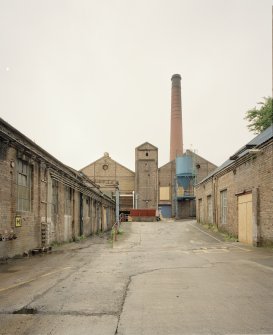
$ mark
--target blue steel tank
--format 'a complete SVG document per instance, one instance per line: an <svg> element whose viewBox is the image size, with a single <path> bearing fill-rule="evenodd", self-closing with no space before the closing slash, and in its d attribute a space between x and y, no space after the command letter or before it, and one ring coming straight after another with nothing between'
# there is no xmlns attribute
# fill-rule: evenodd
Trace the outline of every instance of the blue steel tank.
<svg viewBox="0 0 273 335"><path fill-rule="evenodd" d="M178 185L184 187L182 188L187 189L190 183L191 179L192 176L193 178L193 166L192 157L190 156L182 156L176 158L176 174Z"/></svg>

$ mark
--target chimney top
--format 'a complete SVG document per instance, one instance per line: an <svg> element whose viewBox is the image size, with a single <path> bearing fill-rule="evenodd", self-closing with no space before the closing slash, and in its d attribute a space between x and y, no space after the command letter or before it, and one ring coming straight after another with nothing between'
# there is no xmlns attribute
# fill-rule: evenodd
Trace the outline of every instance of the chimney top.
<svg viewBox="0 0 273 335"><path fill-rule="evenodd" d="M179 74L174 74L171 79L171 80L176 79L176 78L181 80L181 75Z"/></svg>

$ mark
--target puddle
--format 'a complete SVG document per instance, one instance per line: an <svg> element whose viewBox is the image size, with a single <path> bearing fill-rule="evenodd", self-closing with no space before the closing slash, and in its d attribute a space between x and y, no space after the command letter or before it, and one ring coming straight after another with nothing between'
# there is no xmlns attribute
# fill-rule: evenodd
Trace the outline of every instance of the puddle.
<svg viewBox="0 0 273 335"><path fill-rule="evenodd" d="M22 307L24 308L21 309L13 312L13 314L26 314L24 315L31 314L38 314L38 310L33 308Z"/></svg>

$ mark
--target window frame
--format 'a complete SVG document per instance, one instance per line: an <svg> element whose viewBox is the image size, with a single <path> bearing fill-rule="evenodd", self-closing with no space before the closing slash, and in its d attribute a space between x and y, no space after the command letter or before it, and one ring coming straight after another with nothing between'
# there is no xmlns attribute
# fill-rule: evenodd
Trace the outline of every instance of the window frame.
<svg viewBox="0 0 273 335"><path fill-rule="evenodd" d="M16 178L17 192L16 210L20 212L31 212L32 210L32 181L33 175L32 166L26 161L19 158L17 160Z"/></svg>
<svg viewBox="0 0 273 335"><path fill-rule="evenodd" d="M220 191L220 223L223 225L227 224L227 208L228 210L227 201L227 189L224 189Z"/></svg>
<svg viewBox="0 0 273 335"><path fill-rule="evenodd" d="M207 196L207 219L208 223L211 223L212 225L213 221L213 212L212 199L212 195L210 194L208 195Z"/></svg>
<svg viewBox="0 0 273 335"><path fill-rule="evenodd" d="M52 209L52 213L53 215L57 215L58 213L58 190L59 188L58 181L54 179L52 179L52 199L51 203Z"/></svg>

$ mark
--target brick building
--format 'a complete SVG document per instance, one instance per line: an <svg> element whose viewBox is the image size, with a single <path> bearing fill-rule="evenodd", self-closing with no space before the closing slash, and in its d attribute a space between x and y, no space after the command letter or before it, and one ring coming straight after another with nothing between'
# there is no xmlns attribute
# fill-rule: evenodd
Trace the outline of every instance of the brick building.
<svg viewBox="0 0 273 335"><path fill-rule="evenodd" d="M118 187L119 191L120 201L120 211L125 213L129 213L130 208L133 208L133 193L135 182L135 173L129 169L120 164L111 158L106 151L102 157L83 168L80 171L90 178L94 182L100 186L100 189L110 197L113 198L115 197L116 188Z"/></svg>
<svg viewBox="0 0 273 335"><path fill-rule="evenodd" d="M271 126L248 143L233 155L210 175L197 184L196 188L197 210L197 220L202 223L214 224L220 229L238 237L239 241L253 245L262 245L273 244L273 126Z"/></svg>
<svg viewBox="0 0 273 335"><path fill-rule="evenodd" d="M73 240L83 235L87 235L110 228L115 220L115 202L102 192L96 184L81 173L66 166L6 122L0 118L0 244L0 258L10 257L37 248L48 247L53 241L60 242Z"/></svg>
<svg viewBox="0 0 273 335"><path fill-rule="evenodd" d="M135 178L135 192L136 196L135 205L136 208L158 208L158 149L150 143L146 142L139 146L135 150L135 165L136 169Z"/></svg>
<svg viewBox="0 0 273 335"><path fill-rule="evenodd" d="M186 150L184 154L159 168L158 176L159 184L159 207L164 217L175 217L178 219L193 217L195 217L196 213L195 195L194 192L194 184L200 181L217 168L217 166L200 156L190 150ZM177 168L179 164L180 169Z"/></svg>
<svg viewBox="0 0 273 335"><path fill-rule="evenodd" d="M150 143L146 142L139 146L135 150L135 172L128 169L111 159L108 154L80 170L96 183L98 183L113 196L115 188L119 183L120 195L120 211L128 215L131 208L149 208L161 211L163 217L167 218L172 217L179 219L191 217L195 217L196 211L194 188L194 184L205 177L216 168L216 166L190 150L184 152L183 147L182 107L181 90L181 76L178 74L174 74L171 79L172 83L171 92L170 157L170 161L166 164L158 169L158 149Z"/></svg>
<svg viewBox="0 0 273 335"><path fill-rule="evenodd" d="M114 198L116 185L119 185L120 199L120 213L129 214L131 208L152 208L161 210L162 215L166 218L175 217L179 219L191 217L195 217L195 204L194 183L198 182L204 178L216 168L216 166L192 151L188 150L180 157L158 168L158 148L151 144L146 142L135 149L135 172L134 172L113 160L107 152L102 157L80 170L84 174L93 181L100 185L103 191ZM190 173L180 178L177 173L176 168L177 162L182 157L187 157L188 167L190 163ZM189 180L186 187L182 185L178 185L179 178Z"/></svg>

